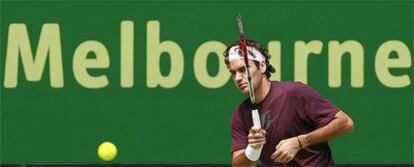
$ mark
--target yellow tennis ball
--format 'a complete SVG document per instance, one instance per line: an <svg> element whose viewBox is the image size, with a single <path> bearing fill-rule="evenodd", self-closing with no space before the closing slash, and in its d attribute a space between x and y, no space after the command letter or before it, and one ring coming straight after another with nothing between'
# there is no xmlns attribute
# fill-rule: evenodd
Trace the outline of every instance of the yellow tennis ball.
<svg viewBox="0 0 414 167"><path fill-rule="evenodd" d="M107 141L108 142L103 142L98 148L98 155L102 160L106 161L110 161L114 159L117 154L117 150L116 146L112 143Z"/></svg>

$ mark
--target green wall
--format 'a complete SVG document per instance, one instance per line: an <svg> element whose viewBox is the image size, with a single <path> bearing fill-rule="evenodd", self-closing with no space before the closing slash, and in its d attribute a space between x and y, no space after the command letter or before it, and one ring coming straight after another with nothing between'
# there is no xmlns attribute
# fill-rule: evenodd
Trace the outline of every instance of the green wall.
<svg viewBox="0 0 414 167"><path fill-rule="evenodd" d="M232 110L246 97L239 93L226 73L222 73L221 50L218 58L213 51L203 63L194 63L195 53L204 42L213 41L227 45L239 39L236 18L237 13L242 14L246 36L255 39L267 47L269 42L281 42L281 61L280 72L281 80L295 80L295 71L299 71L305 67L295 68L294 63L299 59L295 52L295 42L320 41L323 45L319 54L310 54L306 75L296 76L296 79L307 75L307 83L353 118L355 125L354 131L331 142L335 161L339 163L414 163L413 111L413 1L237 1L127 1L63 1L0 1L1 44L0 82L1 90L1 163L102 163L95 152L102 141L111 141L118 146L118 155L113 163L230 163L230 118ZM50 65L47 60L40 81L28 81L23 67L22 58L18 58L18 69L10 65L10 74L17 69L17 86L5 86L12 81L6 78L6 59L10 41L20 41L17 34L9 35L11 25L26 25L33 56L36 52L42 27L47 23L59 24L60 44L61 49L63 86L51 86ZM176 59L170 58L166 52L162 53L159 71L165 76L169 75L170 68L184 69L174 77L179 82L170 86L149 86L147 82L155 77L146 72L155 63L147 64L148 57L158 55L148 54L147 40L155 37L148 33L147 24L151 21L159 21L161 41L171 40L182 49L183 64ZM105 46L108 53L109 67L86 70L93 77L106 76L108 84L98 88L89 88L80 83L74 73L74 53L78 46L89 40L97 41ZM363 79L356 77L355 81L363 84L351 85L351 61L349 54L345 54L342 60L342 78L340 87L330 86L328 72L329 43L333 41L345 42L350 40L363 47L363 55L352 57L364 65L352 75L363 74ZM133 82L130 87L121 85L121 56L120 27L122 21L132 21L133 25ZM389 57L396 63L388 70L390 74L378 71L386 66L386 62L379 62L381 57L376 51L388 41L396 41L408 48L409 52L390 52ZM212 81L223 83L214 88L207 88L197 80L194 68L207 69ZM378 75L384 76L405 77L405 81L380 79ZM392 45L390 50L405 50L402 46ZM87 57L92 60L97 57L91 51ZM213 79L218 74L225 79Z"/></svg>

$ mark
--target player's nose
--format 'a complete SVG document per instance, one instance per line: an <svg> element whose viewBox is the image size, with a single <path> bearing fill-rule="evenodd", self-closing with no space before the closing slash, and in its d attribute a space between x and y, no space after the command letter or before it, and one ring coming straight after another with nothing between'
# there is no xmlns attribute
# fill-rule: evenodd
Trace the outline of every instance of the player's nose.
<svg viewBox="0 0 414 167"><path fill-rule="evenodd" d="M243 76L242 73L238 72L237 71L235 75L235 79L237 82L241 82L243 80Z"/></svg>

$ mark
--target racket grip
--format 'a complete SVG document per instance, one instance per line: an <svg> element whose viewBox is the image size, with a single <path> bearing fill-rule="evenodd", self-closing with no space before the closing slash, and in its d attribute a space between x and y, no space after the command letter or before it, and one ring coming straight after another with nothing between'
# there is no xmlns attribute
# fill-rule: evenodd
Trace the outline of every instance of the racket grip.
<svg viewBox="0 0 414 167"><path fill-rule="evenodd" d="M254 109L253 108L252 113L253 127L257 129L260 129L261 127L260 117L259 114L258 109Z"/></svg>

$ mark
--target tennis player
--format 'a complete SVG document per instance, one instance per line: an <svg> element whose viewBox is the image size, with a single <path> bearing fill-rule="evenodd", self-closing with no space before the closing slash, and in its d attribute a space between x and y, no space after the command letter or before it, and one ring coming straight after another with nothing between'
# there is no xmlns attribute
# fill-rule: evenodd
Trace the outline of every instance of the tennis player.
<svg viewBox="0 0 414 167"><path fill-rule="evenodd" d="M264 166L286 165L291 166L333 166L334 162L328 142L337 137L353 130L354 125L352 119L339 108L323 97L310 87L300 82L286 82L270 81L269 78L275 70L269 62L270 54L269 56L266 49L262 48L260 44L252 40L247 40L247 46L249 69L251 76L251 81L254 87L256 101L259 112L261 124L261 128L258 129L253 127L251 110L253 106L249 99L244 100L234 111L232 115L231 128L232 143L231 147L232 161L233 166L255 166L259 159ZM242 53L239 45L240 41L229 46L224 53L225 61L230 72L235 85L243 94L248 94L249 91Z"/></svg>

